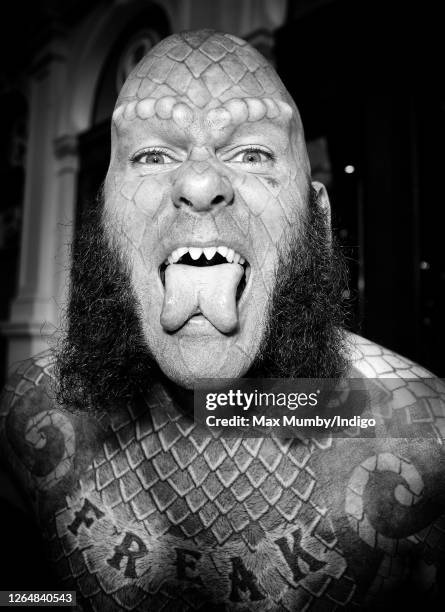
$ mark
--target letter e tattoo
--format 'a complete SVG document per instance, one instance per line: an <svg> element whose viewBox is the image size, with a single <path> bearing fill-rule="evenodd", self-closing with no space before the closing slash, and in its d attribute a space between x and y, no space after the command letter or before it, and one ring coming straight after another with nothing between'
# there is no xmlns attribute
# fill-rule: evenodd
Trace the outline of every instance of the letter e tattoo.
<svg viewBox="0 0 445 612"><path fill-rule="evenodd" d="M202 585L203 583L201 577L198 575L190 573L196 571L196 563L202 556L200 552L181 548L176 548L177 558L177 578L180 580L187 580Z"/></svg>

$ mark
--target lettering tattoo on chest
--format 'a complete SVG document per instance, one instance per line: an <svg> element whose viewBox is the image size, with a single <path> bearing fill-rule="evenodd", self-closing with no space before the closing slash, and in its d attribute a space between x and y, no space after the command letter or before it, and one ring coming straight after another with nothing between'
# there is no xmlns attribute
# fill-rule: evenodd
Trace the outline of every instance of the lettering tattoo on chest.
<svg viewBox="0 0 445 612"><path fill-rule="evenodd" d="M179 412L161 386L156 386L148 404L133 405L115 414L99 448L86 443L85 422L59 410L52 420L48 392L35 393L41 388L42 367L29 366L27 383L8 388L10 401L3 415L2 443L35 493L35 502L49 547L50 555L65 584L76 589L87 610L158 609L175 604L177 609L191 610L219 604L220 609L289 610L309 609L322 600L327 609L369 602L410 576L414 557L422 572L426 590L433 585L443 552L445 521L441 518L442 505L428 500L432 480L428 473L433 464L443 472L440 445L426 456L424 441L410 441L410 448L402 439L394 449L377 449L375 440L335 440L225 439L208 435ZM442 422L431 419L427 426L435 431ZM418 404L411 416L420 415Z"/></svg>
<svg viewBox="0 0 445 612"><path fill-rule="evenodd" d="M149 556L154 559L156 555L154 549L162 544L158 541L154 541L145 534L138 535L134 532L128 530L116 531L110 526L109 534L111 546L110 556L105 559L107 564L118 571L126 578L137 578L143 574L142 562L137 564L137 560L147 557L149 571L153 569L153 561L148 561ZM202 577L206 572L205 567L210 564L214 565L218 562L221 567L221 551L217 551L220 558L217 562L214 549L207 546L200 549L184 547L182 539L167 537L168 545L174 553L168 560L169 567L165 575L205 588L209 586ZM267 595L260 587L255 573L246 566L242 556L236 554L241 548L227 546L225 551L226 584L230 590L227 598L234 603L245 600L256 601L266 599ZM287 537L283 536L269 542L269 545L275 544L282 553L293 581L297 583L309 573L318 571L327 565L329 561L317 559L313 545L313 553L303 547L302 542L304 534L302 528L297 528ZM106 514L91 502L89 498L85 498L80 511L74 511L74 521L66 527L77 539L81 525L85 526L90 542L93 538L93 523L105 518ZM113 535L119 536L117 539L118 543L113 545ZM103 524L98 532L104 536ZM164 562L163 571L167 569Z"/></svg>
<svg viewBox="0 0 445 612"><path fill-rule="evenodd" d="M117 593L138 587L154 597L172 597L171 588L190 593L190 602L184 601L192 609L192 600L226 602L228 606L240 602L264 602L269 606L304 579L315 583L311 574L325 568L321 582L341 579L347 565L339 551L332 524L325 516L326 508L320 506L321 496L315 493L316 480L309 467L312 452L308 444L293 448L292 443L267 440L227 440L210 438L176 411L160 389L151 412L139 416L126 413L123 421L114 423L115 433L106 439L102 452L97 454L89 470L80 477L80 486L57 513L53 527L52 545L72 551L69 557L79 551L90 573L100 580L106 592Z"/></svg>

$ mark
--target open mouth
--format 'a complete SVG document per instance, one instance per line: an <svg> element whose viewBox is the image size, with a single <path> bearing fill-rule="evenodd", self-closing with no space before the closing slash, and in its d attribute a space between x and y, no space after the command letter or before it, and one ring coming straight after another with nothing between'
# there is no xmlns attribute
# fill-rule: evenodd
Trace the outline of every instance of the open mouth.
<svg viewBox="0 0 445 612"><path fill-rule="evenodd" d="M165 289L165 273L168 266L178 264L195 267L203 267L218 266L226 264L239 264L243 269L243 274L236 290L236 301L238 302L244 291L250 276L250 266L246 259L231 248L226 246L210 247L180 247L174 250L160 266L159 272L162 283Z"/></svg>

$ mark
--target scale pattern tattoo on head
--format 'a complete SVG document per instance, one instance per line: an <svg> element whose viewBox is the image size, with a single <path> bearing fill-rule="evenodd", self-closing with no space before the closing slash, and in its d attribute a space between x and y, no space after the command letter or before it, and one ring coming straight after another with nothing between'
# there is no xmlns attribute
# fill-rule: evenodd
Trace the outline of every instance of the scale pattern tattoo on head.
<svg viewBox="0 0 445 612"><path fill-rule="evenodd" d="M310 173L301 121L296 107L275 71L262 56L245 42L230 35L205 30L171 36L155 47L132 72L121 92L113 116L113 150L109 173L105 186L105 220L111 240L119 246L129 264L143 316L145 336L154 355L167 375L187 386L197 376L238 376L250 366L260 343L280 252L286 253L288 234L297 232L304 220L309 195ZM246 255L253 272L250 293L238 315L239 333L207 339L206 351L191 337L178 338L159 329L162 296L157 296L155 290L160 254L168 255L171 245L184 244L184 235L191 242L236 243ZM214 151L239 127L247 134L252 127L267 119L282 128L281 140L277 136L282 161L268 171L267 163L258 171L238 169L242 165L220 160ZM177 169L157 172L144 168L132 173L125 170L125 162L132 150L143 147L148 122L154 122L161 135L168 134L170 139L188 138L189 153ZM176 202L193 181L203 186L215 184L215 193L225 195L225 201L206 208L204 216L200 203L191 208ZM213 358L210 363L207 357L210 342ZM218 327L218 316L211 322Z"/></svg>
<svg viewBox="0 0 445 612"><path fill-rule="evenodd" d="M162 119L172 118L182 126L191 124L193 120L193 107L214 106L207 114L207 119L218 127L234 119L237 123L259 120L266 115L273 119L278 116L281 108L292 110L281 103L281 98L285 98L291 106L295 106L275 71L263 57L244 41L229 34L218 34L210 30L203 30L199 32L187 32L172 36L161 42L133 71L120 93L113 118L118 123L122 116L129 120L139 116L143 120L156 114ZM185 97L189 104L183 102L176 108L178 95L182 101Z"/></svg>

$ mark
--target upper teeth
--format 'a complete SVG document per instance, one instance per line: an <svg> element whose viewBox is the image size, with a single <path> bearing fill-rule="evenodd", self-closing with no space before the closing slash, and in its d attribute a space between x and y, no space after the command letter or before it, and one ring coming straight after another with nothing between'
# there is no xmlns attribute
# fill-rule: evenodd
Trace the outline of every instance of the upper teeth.
<svg viewBox="0 0 445 612"><path fill-rule="evenodd" d="M171 264L175 263L188 252L193 260L198 260L201 255L203 252L207 260L211 260L217 252L227 259L228 262L235 263L244 264L245 260L241 255L232 249L225 246L213 246L204 248L198 247L180 247L176 249L171 253L166 262Z"/></svg>

